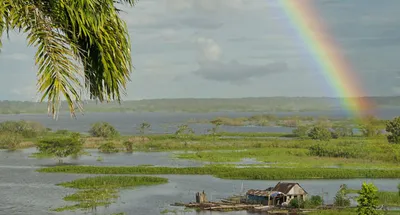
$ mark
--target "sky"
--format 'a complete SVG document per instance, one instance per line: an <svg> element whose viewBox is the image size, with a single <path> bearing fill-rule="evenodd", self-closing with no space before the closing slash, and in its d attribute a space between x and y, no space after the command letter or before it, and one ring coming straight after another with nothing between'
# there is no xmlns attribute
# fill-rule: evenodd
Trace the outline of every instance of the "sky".
<svg viewBox="0 0 400 215"><path fill-rule="evenodd" d="M316 66L317 62L303 42L297 35L277 0L139 0L134 8L120 7L125 11L120 15L127 22L132 42L132 55L135 68L131 76L132 81L128 84L127 95L122 99L129 100L165 98L218 98L288 96L337 96L324 77L321 70ZM319 17L314 17L324 21L327 31L335 41L340 54L351 64L355 76L363 86L362 96L388 96L400 94L400 23L400 0L377 1L373 0L310 0L318 12ZM3 47L0 54L0 100L15 100L36 101L39 97L36 92L36 75L37 69L34 64L35 47L28 47L23 34L11 33L9 40L3 35Z"/></svg>

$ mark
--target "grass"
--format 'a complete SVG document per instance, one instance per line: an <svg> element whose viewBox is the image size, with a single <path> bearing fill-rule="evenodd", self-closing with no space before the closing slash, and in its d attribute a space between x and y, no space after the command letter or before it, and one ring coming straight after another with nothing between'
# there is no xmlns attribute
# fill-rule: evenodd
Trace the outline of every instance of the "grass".
<svg viewBox="0 0 400 215"><path fill-rule="evenodd" d="M273 180L296 179L341 179L364 178L400 178L400 169L346 169L324 168L262 168L256 167L240 168L224 165L210 165L202 167L160 167L142 166L120 167L81 166L62 166L48 167L37 170L38 172L53 173L67 173L90 174L164 174L187 175L212 175L219 178L228 179L259 180Z"/></svg>
<svg viewBox="0 0 400 215"><path fill-rule="evenodd" d="M133 188L139 186L148 186L161 184L169 182L164 178L157 177L143 176L101 176L99 177L94 177L79 179L69 182L58 184L60 186L78 189L76 193L64 197L64 201L78 202L74 205L70 205L54 209L54 211L61 212L66 210L89 209L95 209L100 206L107 206L111 204L114 200L118 198L118 189L125 188Z"/></svg>

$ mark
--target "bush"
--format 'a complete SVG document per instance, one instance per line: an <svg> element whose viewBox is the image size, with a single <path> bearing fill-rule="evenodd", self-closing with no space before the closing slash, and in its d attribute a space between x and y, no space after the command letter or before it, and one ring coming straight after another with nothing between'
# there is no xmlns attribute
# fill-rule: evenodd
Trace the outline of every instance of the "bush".
<svg viewBox="0 0 400 215"><path fill-rule="evenodd" d="M47 130L41 123L35 122L20 120L22 121L7 121L0 123L0 133L16 133L21 135L26 138L31 138L36 137L48 131Z"/></svg>
<svg viewBox="0 0 400 215"><path fill-rule="evenodd" d="M131 141L124 141L123 144L127 152L133 152L133 142Z"/></svg>
<svg viewBox="0 0 400 215"><path fill-rule="evenodd" d="M397 117L392 120L387 122L386 127L386 131L390 133L391 134L387 135L387 139L389 143L400 144L400 117Z"/></svg>
<svg viewBox="0 0 400 215"><path fill-rule="evenodd" d="M110 124L106 122L98 122L94 124L93 124L89 132L91 136L96 137L111 138L119 136L119 132Z"/></svg>
<svg viewBox="0 0 400 215"><path fill-rule="evenodd" d="M110 142L107 142L101 145L98 149L100 152L105 153L115 153L119 152L119 150L115 145L113 142L109 141Z"/></svg>
<svg viewBox="0 0 400 215"><path fill-rule="evenodd" d="M306 200L304 203L304 207L307 208L315 208L319 206L323 205L323 198L321 196L315 195L313 196L311 196L311 198Z"/></svg>
<svg viewBox="0 0 400 215"><path fill-rule="evenodd" d="M359 192L359 196L357 199L358 204L357 209L357 211L358 215L376 215L380 214L377 210L378 204L379 202L377 192L378 194L378 189L372 183L368 184L364 182L361 191Z"/></svg>
<svg viewBox="0 0 400 215"><path fill-rule="evenodd" d="M338 192L336 194L334 198L334 205L340 207L346 207L350 206L351 203L349 198L347 196L348 191L347 186L348 185L342 185Z"/></svg>
<svg viewBox="0 0 400 215"><path fill-rule="evenodd" d="M50 137L39 140L37 147L40 153L56 157L58 158L61 163L63 158L70 156L78 156L83 150L83 142L81 139L79 134L75 133L71 135L66 137Z"/></svg>
<svg viewBox="0 0 400 215"><path fill-rule="evenodd" d="M299 198L296 198L292 199L289 203L289 207L294 208L304 208L305 205L303 199Z"/></svg>
<svg viewBox="0 0 400 215"><path fill-rule="evenodd" d="M0 149L7 149L11 151L13 151L19 148L20 144L22 141L22 136L16 133L6 132L8 133L4 133L0 134Z"/></svg>
<svg viewBox="0 0 400 215"><path fill-rule="evenodd" d="M332 138L331 133L327 128L320 126L315 126L317 127L313 127L308 134L308 135L311 139L324 141L328 141Z"/></svg>
<svg viewBox="0 0 400 215"><path fill-rule="evenodd" d="M299 126L291 132L293 133L293 134L298 137L306 137L310 129L308 126L307 126L301 125L303 126Z"/></svg>

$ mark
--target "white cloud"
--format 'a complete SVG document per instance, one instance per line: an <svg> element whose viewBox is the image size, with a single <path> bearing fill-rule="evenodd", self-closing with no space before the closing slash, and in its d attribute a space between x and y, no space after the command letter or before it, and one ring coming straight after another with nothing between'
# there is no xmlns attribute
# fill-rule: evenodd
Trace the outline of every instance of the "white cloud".
<svg viewBox="0 0 400 215"><path fill-rule="evenodd" d="M222 54L222 50L220 46L212 39L200 37L200 38L197 39L197 43L200 47L200 53L199 60L202 61L219 61Z"/></svg>

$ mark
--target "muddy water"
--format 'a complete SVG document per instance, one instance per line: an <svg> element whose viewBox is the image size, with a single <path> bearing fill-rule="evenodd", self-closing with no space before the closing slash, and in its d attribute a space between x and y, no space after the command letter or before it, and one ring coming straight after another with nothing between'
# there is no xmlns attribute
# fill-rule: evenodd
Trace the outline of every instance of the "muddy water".
<svg viewBox="0 0 400 215"><path fill-rule="evenodd" d="M71 194L75 191L54 185L55 184L89 176L81 174L54 174L36 173L36 169L46 165L54 165L55 161L51 159L36 159L28 157L35 150L29 149L11 153L0 150L0 214L57 214L49 210L69 204L61 199L66 195ZM219 215L219 213L203 212L183 212L183 208L168 206L176 202L194 201L194 193L204 190L210 200L217 200L241 192L242 183L245 190L250 188L257 189L263 189L275 185L277 181L224 180L209 176L193 176L163 175L169 179L169 184L147 187L142 187L132 190L122 190L118 201L107 208L100 208L95 212L89 212L89 214L110 214L120 212L137 215L159 214L164 210L175 211L179 214L185 214L192 215L196 214ZM168 153L135 153L131 155L127 154L103 155L103 162L97 162L96 157L101 155L93 151L91 156L85 156L78 160L66 160L72 164L101 165L137 165L148 164L164 166L196 166L203 163L172 159ZM312 195L320 195L325 192L324 197L328 203L333 201L334 195L341 184L346 183L351 188L359 188L363 180L300 180L301 185ZM383 190L394 190L400 180L370 180ZM78 212L67 212L58 214L85 214L79 210ZM247 212L237 212L228 214L245 215Z"/></svg>

